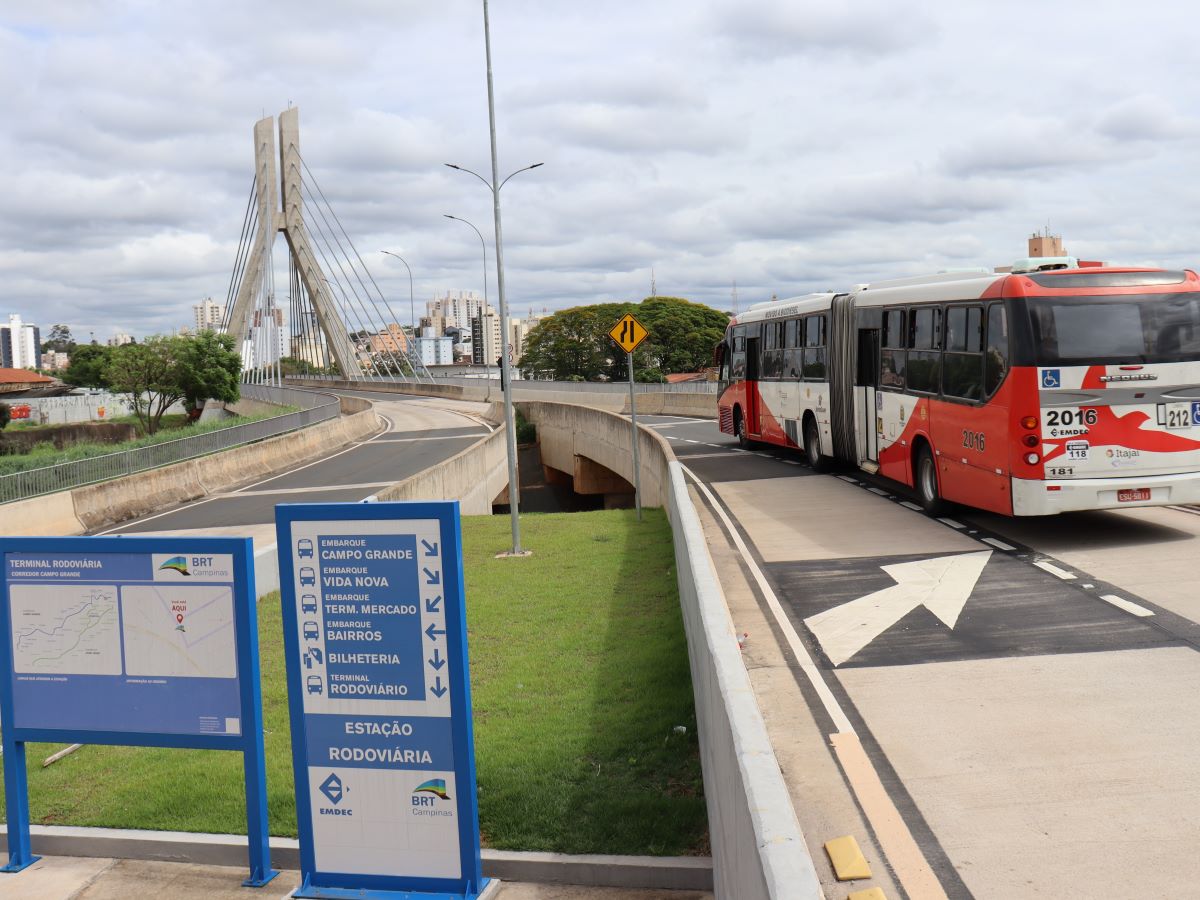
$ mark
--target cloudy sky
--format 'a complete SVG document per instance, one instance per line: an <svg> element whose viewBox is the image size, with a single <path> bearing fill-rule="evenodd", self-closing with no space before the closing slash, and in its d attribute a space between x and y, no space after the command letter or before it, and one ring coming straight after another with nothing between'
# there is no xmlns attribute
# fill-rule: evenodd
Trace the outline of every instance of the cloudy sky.
<svg viewBox="0 0 1200 900"><path fill-rule="evenodd" d="M885 0L639 0L492 0L491 13L501 175L534 162L546 165L512 179L502 193L507 288L512 314L648 295L653 271L658 291L729 308L735 279L740 303L955 266L1006 264L1024 254L1027 235L1048 224L1078 256L1124 263L1193 266L1200 262L1199 111L1195 13L1178 0L904 4ZM413 268L418 308L437 291L482 288L480 239L445 212L471 220L492 240L491 195L475 178L442 167L448 161L490 174L481 4L475 0L307 0L199 3L0 0L0 309L44 326L65 321L80 338L168 331L191 322L191 304L227 292L253 170L251 131L256 119L298 105L303 156L393 306L408 319L408 275L379 249L404 255ZM286 291L282 238L275 249L281 290Z"/></svg>

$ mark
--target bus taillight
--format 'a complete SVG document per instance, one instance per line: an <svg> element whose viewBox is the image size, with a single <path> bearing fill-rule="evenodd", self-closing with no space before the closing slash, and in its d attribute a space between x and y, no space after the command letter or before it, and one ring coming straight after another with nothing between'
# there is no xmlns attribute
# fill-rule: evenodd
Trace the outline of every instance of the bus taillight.
<svg viewBox="0 0 1200 900"><path fill-rule="evenodd" d="M1032 452L1025 455L1024 460L1028 465L1032 466L1037 465L1040 461L1040 455Z"/></svg>
<svg viewBox="0 0 1200 900"><path fill-rule="evenodd" d="M1026 416L1021 419L1021 423L1022 427L1028 430L1034 430L1038 427L1039 421L1036 416Z"/></svg>
<svg viewBox="0 0 1200 900"><path fill-rule="evenodd" d="M1035 448L1039 445L1039 439L1037 435L1033 434L1027 434L1023 436L1022 441L1026 447Z"/></svg>

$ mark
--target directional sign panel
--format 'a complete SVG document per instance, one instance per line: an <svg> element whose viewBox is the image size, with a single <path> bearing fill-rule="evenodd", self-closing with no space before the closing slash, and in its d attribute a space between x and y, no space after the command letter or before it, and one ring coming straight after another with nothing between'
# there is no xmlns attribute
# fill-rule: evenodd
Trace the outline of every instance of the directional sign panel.
<svg viewBox="0 0 1200 900"><path fill-rule="evenodd" d="M342 896L331 891L409 891L473 898L482 889L457 503L299 504L276 507L303 883L297 897Z"/></svg>
<svg viewBox="0 0 1200 900"><path fill-rule="evenodd" d="M627 314L613 326L609 333L610 337L624 350L628 353L632 353L648 335L647 329L631 314Z"/></svg>
<svg viewBox="0 0 1200 900"><path fill-rule="evenodd" d="M9 862L1 871L18 871L31 862L24 744L30 741L234 750L243 752L251 874L247 886L262 886L276 874L269 865L264 754L252 546L249 538L1 537L0 544L0 708L2 712ZM94 788L103 791L102 777Z"/></svg>

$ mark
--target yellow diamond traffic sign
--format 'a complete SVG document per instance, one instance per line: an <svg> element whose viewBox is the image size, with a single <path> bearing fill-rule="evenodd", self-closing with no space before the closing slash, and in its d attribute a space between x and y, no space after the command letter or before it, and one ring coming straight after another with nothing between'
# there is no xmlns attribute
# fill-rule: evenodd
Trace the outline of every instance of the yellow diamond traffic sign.
<svg viewBox="0 0 1200 900"><path fill-rule="evenodd" d="M647 329L631 314L625 314L609 332L611 338L628 353L632 353L635 349L648 335Z"/></svg>

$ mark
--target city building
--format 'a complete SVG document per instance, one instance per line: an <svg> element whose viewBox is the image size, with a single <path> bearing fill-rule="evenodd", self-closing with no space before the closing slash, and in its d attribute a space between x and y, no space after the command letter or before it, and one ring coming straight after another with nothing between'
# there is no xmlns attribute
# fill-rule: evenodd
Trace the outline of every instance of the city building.
<svg viewBox="0 0 1200 900"><path fill-rule="evenodd" d="M426 366L440 366L453 364L453 351L454 343L453 338L446 336L421 336L414 341L422 363Z"/></svg>
<svg viewBox="0 0 1200 900"><path fill-rule="evenodd" d="M58 371L66 369L69 365L70 360L68 354L64 352L52 351L46 351L41 354L41 365L39 368L45 371Z"/></svg>
<svg viewBox="0 0 1200 900"><path fill-rule="evenodd" d="M194 327L197 332L207 330L220 330L223 322L225 311L225 306L214 301L210 298L206 298L203 302L192 307L194 316Z"/></svg>
<svg viewBox="0 0 1200 900"><path fill-rule="evenodd" d="M109 347L117 347L132 343L133 339L129 334L121 332L117 332L112 337L108 338L106 342Z"/></svg>
<svg viewBox="0 0 1200 900"><path fill-rule="evenodd" d="M308 364L315 369L324 369L326 365L326 353L323 340L314 334L292 336L290 341L291 349L290 356L294 359Z"/></svg>
<svg viewBox="0 0 1200 900"><path fill-rule="evenodd" d="M54 383L54 379L31 372L23 368L0 367L0 395L6 394L21 393L36 388L44 388Z"/></svg>
<svg viewBox="0 0 1200 900"><path fill-rule="evenodd" d="M385 330L370 336L369 341L370 349L372 353L392 354L398 357L406 353L410 340L409 336L402 326L396 323L391 323L386 326Z"/></svg>
<svg viewBox="0 0 1200 900"><path fill-rule="evenodd" d="M41 348L40 331L37 326L23 324L19 314L9 314L9 326L0 326L0 367L15 369L36 369L41 367Z"/></svg>
<svg viewBox="0 0 1200 900"><path fill-rule="evenodd" d="M432 320L437 317L442 317L444 321L442 330L451 326L459 328L464 333L469 332L471 323L486 305L478 293L473 291L447 291L445 295L435 295L434 300L426 303L426 317ZM485 312L491 311L489 306Z"/></svg>
<svg viewBox="0 0 1200 900"><path fill-rule="evenodd" d="M287 343L288 335L281 307L274 307L267 309L254 309L246 340L249 346L243 355L245 368L250 369L273 365L287 355ZM208 325L204 330L212 330L214 326Z"/></svg>
<svg viewBox="0 0 1200 900"><path fill-rule="evenodd" d="M500 317L488 306L486 312L481 311L470 323L470 328L473 362L477 364L497 365L502 349Z"/></svg>

